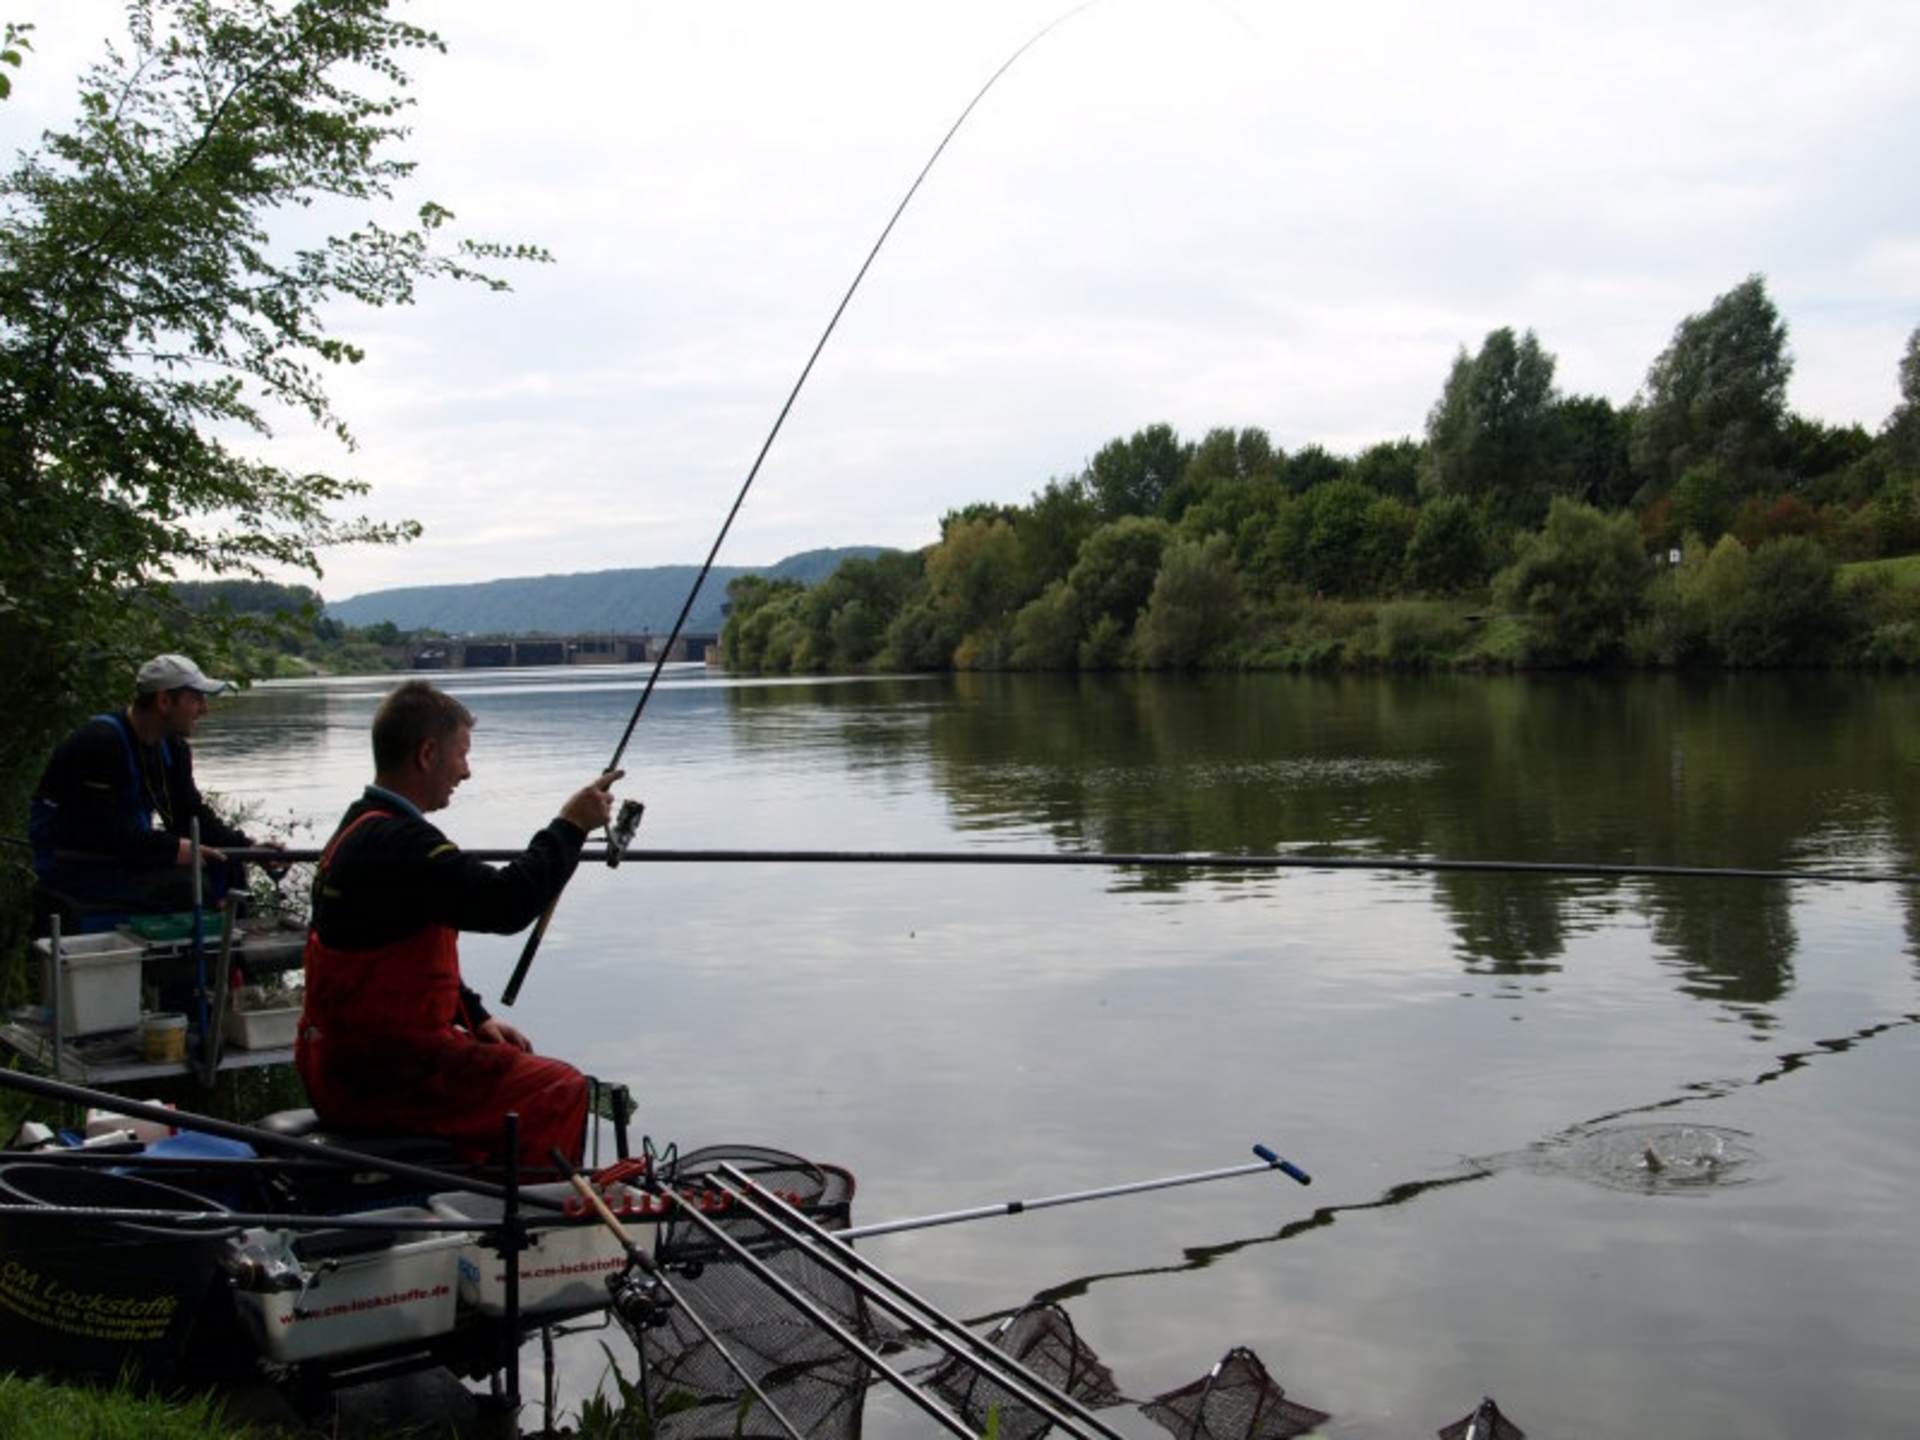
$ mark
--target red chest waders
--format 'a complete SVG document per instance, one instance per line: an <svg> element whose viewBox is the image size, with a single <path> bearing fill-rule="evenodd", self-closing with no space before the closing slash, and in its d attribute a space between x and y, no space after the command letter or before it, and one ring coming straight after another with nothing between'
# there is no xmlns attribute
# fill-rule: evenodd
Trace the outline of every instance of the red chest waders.
<svg viewBox="0 0 1920 1440"><path fill-rule="evenodd" d="M310 929L304 952L305 996L294 1061L323 1128L348 1131L433 1135L451 1140L473 1163L502 1162L502 1116L518 1111L520 1164L545 1169L554 1145L576 1162L581 1158L588 1096L584 1076L564 1062L477 1039L467 1028L461 1000L456 930L434 923L398 941L358 951L328 946ZM319 863L323 875L341 841L366 820L392 816L368 810L333 837Z"/></svg>

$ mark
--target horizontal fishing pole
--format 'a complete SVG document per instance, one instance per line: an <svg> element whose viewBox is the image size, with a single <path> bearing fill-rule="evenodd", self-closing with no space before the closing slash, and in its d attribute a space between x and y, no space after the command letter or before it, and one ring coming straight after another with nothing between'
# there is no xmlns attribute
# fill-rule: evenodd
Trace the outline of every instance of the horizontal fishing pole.
<svg viewBox="0 0 1920 1440"><path fill-rule="evenodd" d="M965 1209L868 1224L833 1232L836 1238L845 1241L1021 1213L1266 1172L1280 1172L1304 1186L1311 1184L1311 1175L1262 1144L1251 1147L1260 1160L1229 1167L1127 1183L1030 1199L993 1203Z"/></svg>
<svg viewBox="0 0 1920 1440"><path fill-rule="evenodd" d="M363 1230L376 1232L458 1234L495 1229L475 1220L390 1215L312 1214L218 1210L169 1210L106 1206L0 1203L0 1216L79 1221L128 1223L154 1229L200 1230L239 1227L279 1228L293 1230ZM578 1228L578 1220L522 1221L529 1228ZM122 1164L131 1172L148 1168L138 1157L122 1157ZM66 1161L55 1159L44 1162L49 1168L64 1168Z"/></svg>
<svg viewBox="0 0 1920 1440"><path fill-rule="evenodd" d="M1866 868L1807 869L1657 864L1653 863L1250 854L1226 852L1047 852L987 850L910 851L906 850L708 849L653 848L617 852L615 863L698 864L823 864L1090 867L1189 870L1333 870L1438 873L1534 874L1575 878L1716 879L1920 885L1920 873ZM319 859L320 850L255 848L222 850L228 858L266 862L305 862ZM523 850L463 850L469 858L505 863L521 856ZM610 851L598 846L582 849L582 861L608 861Z"/></svg>
<svg viewBox="0 0 1920 1440"><path fill-rule="evenodd" d="M7 1089L200 1133L247 1143L256 1149L324 1162L338 1169L368 1171L421 1182L437 1190L464 1191L502 1200L514 1194L518 1204L549 1211L563 1211L561 1202L537 1193L509 1188L478 1177L459 1174L300 1137L277 1134L262 1128L174 1109L17 1070L0 1070L0 1089Z"/></svg>

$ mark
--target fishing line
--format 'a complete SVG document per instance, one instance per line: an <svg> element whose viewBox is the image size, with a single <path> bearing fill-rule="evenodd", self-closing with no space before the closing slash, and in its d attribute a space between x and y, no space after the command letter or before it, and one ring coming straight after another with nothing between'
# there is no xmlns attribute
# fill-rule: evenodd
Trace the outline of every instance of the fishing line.
<svg viewBox="0 0 1920 1440"><path fill-rule="evenodd" d="M1006 71L1042 38L1100 0L1083 0L1042 27L1008 57L984 83L944 134L895 208L839 302L808 357L751 466L692 585L636 703L605 771L617 770L625 750L704 583L762 465L817 360L882 247L930 171L968 117ZM558 903L558 895L534 926L500 1000L505 1005L513 1005Z"/></svg>

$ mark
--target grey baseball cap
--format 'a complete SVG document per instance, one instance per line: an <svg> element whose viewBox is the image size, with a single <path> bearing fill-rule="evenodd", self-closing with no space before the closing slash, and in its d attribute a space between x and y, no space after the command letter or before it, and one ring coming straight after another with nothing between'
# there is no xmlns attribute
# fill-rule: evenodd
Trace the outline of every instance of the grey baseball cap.
<svg viewBox="0 0 1920 1440"><path fill-rule="evenodd" d="M139 693L155 693L189 687L205 695L217 695L230 687L230 681L208 678L191 658L180 654L161 654L144 663L137 673L136 687Z"/></svg>

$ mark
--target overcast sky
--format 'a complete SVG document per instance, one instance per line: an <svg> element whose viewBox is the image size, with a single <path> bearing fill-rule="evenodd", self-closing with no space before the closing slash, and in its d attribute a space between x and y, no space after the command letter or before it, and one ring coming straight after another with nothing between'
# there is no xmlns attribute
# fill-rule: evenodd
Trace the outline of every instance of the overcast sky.
<svg viewBox="0 0 1920 1440"><path fill-rule="evenodd" d="M1117 436L1162 419L1192 439L1214 425L1263 425L1288 450L1315 441L1344 452L1420 431L1454 353L1499 325L1536 329L1566 390L1628 401L1680 319L1759 271L1791 328L1793 407L1825 421L1878 427L1895 403L1897 356L1920 319L1920 5L1907 0L1589 4L1101 0L1048 36L1005 75L946 152L854 299L757 480L720 559L758 565L813 546L929 543L943 511L974 500L1019 502ZM289 420L273 442L283 463L353 472L373 484L369 513L424 522L424 538L404 550L335 552L321 587L330 600L389 586L701 560L811 347L888 215L952 119L996 66L1066 6L1061 0L814 0L810 3L419 0L399 12L440 31L451 53L417 60L414 192L453 208L463 234L543 243L558 263L517 271L512 295L441 289L406 311L338 311L334 327L370 352L332 388L362 447L351 457ZM27 0L37 48L0 118L8 151L71 113L74 75L120 21L112 0Z"/></svg>

